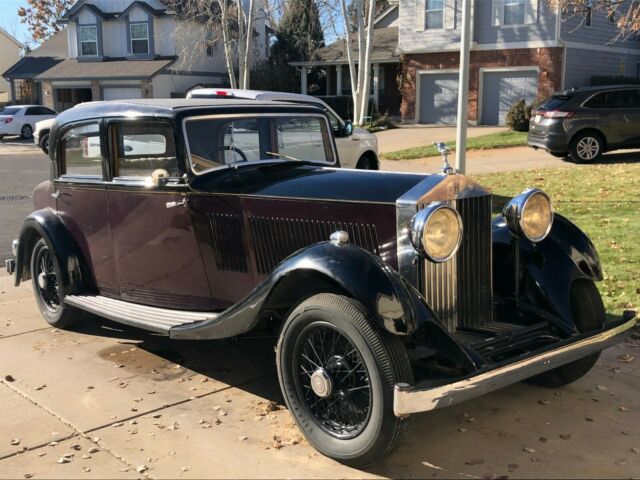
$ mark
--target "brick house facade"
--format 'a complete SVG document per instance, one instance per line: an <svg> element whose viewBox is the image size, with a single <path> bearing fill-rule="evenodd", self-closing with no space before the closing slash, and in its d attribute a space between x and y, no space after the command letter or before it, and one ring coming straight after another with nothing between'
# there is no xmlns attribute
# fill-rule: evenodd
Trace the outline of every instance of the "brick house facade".
<svg viewBox="0 0 640 480"><path fill-rule="evenodd" d="M534 65L538 67L538 97L543 98L562 87L563 48L551 47L547 48L515 49L486 51L472 51L470 58L469 97L469 120L474 123L479 120L478 105L480 86L480 68L501 68L524 67ZM457 70L459 65L459 51L415 54L405 54L402 58L403 69L401 87L402 98L401 109L402 118L408 121L416 117L416 100L418 72L433 70Z"/></svg>

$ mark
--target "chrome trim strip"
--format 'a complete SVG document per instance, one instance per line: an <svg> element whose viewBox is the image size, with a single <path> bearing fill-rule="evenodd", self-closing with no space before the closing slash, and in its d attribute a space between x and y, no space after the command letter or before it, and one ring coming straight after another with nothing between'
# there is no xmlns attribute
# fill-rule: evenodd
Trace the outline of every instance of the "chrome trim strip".
<svg viewBox="0 0 640 480"><path fill-rule="evenodd" d="M419 384L413 387L406 384L396 384L394 391L394 412L396 416L401 417L420 412L428 411L453 405L518 382L536 375L579 359L617 343L616 337L635 326L637 319L633 318L624 323L595 335L522 360L449 384L431 388Z"/></svg>

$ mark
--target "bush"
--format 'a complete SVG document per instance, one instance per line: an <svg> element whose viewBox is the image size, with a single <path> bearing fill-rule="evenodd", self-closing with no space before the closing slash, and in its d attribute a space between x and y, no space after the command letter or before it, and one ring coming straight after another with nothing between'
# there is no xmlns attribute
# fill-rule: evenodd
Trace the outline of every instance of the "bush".
<svg viewBox="0 0 640 480"><path fill-rule="evenodd" d="M372 132L383 130L392 129L397 127L391 116L390 117L389 112L385 112L384 114L374 117L370 124L367 125L367 129Z"/></svg>
<svg viewBox="0 0 640 480"><path fill-rule="evenodd" d="M514 103L508 111L506 119L506 123L510 128L512 130L519 132L527 132L529 129L529 122L531 111L531 107L527 105L525 100L523 99Z"/></svg>

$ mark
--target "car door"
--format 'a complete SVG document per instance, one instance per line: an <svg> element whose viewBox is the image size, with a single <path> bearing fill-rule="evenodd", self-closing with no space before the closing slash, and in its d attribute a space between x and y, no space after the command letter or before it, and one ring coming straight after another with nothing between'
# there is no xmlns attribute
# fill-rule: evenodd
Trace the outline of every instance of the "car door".
<svg viewBox="0 0 640 480"><path fill-rule="evenodd" d="M108 206L120 295L123 300L147 305L186 310L208 310L211 306L211 295L188 205L187 186L181 179L182 169L178 164L172 126L164 120L111 120L108 125L111 182L107 185ZM154 174L169 179L159 184L154 184L151 179Z"/></svg>
<svg viewBox="0 0 640 480"><path fill-rule="evenodd" d="M93 275L98 293L107 296L115 297L119 296L116 271L113 254L113 245L110 227L104 177L105 173L104 165L106 157L106 144L100 121L70 125L61 132L54 155L57 166L56 178L54 179L56 206L58 213L80 249L84 261Z"/></svg>

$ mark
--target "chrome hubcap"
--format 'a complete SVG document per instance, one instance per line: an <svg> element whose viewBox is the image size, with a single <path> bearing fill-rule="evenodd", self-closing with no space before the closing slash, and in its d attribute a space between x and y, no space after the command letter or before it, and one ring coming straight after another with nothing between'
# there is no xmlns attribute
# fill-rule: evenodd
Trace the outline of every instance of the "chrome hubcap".
<svg viewBox="0 0 640 480"><path fill-rule="evenodd" d="M313 391L318 397L322 398L326 398L331 396L333 388L333 382L330 376L327 371L323 368L317 368L311 376L310 383Z"/></svg>
<svg viewBox="0 0 640 480"><path fill-rule="evenodd" d="M47 285L47 277L45 272L41 272L38 276L37 280L38 284L38 286L42 289L46 289Z"/></svg>
<svg viewBox="0 0 640 480"><path fill-rule="evenodd" d="M597 139L593 137L585 137L578 142L576 150L580 158L587 160L590 160L596 157L599 152L599 144Z"/></svg>

